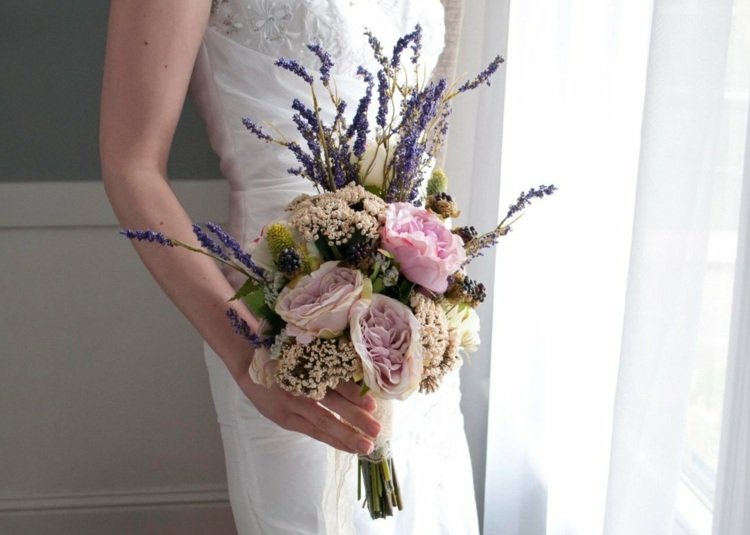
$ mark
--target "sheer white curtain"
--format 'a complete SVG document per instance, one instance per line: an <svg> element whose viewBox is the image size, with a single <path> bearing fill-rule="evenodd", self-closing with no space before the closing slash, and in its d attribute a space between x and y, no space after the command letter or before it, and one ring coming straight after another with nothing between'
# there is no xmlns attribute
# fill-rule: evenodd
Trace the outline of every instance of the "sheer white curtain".
<svg viewBox="0 0 750 535"><path fill-rule="evenodd" d="M471 220L496 218L488 199L497 200L497 169L502 169L501 210L520 190L542 183L556 182L559 194L535 204L498 248L492 309L482 320L493 336L477 359L491 359L484 520L486 534L519 535L672 534L678 510L677 497L684 471L697 376L708 353L717 360L730 356L730 368L743 379L730 378L716 506L717 535L750 533L741 512L748 498L735 473L748 469L747 442L750 402L742 385L747 385L747 338L739 318L747 318L748 258L735 256L746 148L748 77L750 70L749 0L541 0L511 3L488 0L468 3L458 71L478 53L487 57L503 44L502 25L509 24L505 87L459 107L448 158L456 173L471 171L473 185L463 188L472 205ZM734 272L737 276L732 344L728 326ZM706 344L706 331L719 341ZM504 108L489 103L504 97Z"/></svg>
<svg viewBox="0 0 750 535"><path fill-rule="evenodd" d="M737 133L732 125L747 123L747 86L742 107L730 95L734 65L730 62L739 61L732 48L733 11L742 4L731 0L695 2L657 0L655 4L641 154L633 245L618 385L605 530L607 534L670 533L675 520L676 502L683 465L691 386L703 348L702 334L708 309L716 296L708 292L714 250L728 233L736 236L743 158L731 146L745 136L745 126Z"/></svg>

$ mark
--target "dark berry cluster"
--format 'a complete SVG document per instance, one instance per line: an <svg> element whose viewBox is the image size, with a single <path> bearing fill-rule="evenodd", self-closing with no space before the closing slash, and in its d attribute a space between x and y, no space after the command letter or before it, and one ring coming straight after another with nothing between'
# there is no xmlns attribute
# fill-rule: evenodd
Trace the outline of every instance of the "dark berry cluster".
<svg viewBox="0 0 750 535"><path fill-rule="evenodd" d="M358 242L351 245L347 252L347 260L351 265L363 270L367 270L372 264L374 255L376 248L374 243L369 241L364 242Z"/></svg>
<svg viewBox="0 0 750 535"><path fill-rule="evenodd" d="M451 231L457 235L461 238L464 244L469 242L478 236L477 230L472 226L465 226L461 227L455 228Z"/></svg>
<svg viewBox="0 0 750 535"><path fill-rule="evenodd" d="M468 296L470 296L472 306L476 306L482 303L486 298L486 288L484 284L476 281L472 279L466 278L464 281L464 290Z"/></svg>
<svg viewBox="0 0 750 535"><path fill-rule="evenodd" d="M293 248L284 248L278 256L278 268L284 273L289 275L297 273L302 267L302 259L298 251Z"/></svg>
<svg viewBox="0 0 750 535"><path fill-rule="evenodd" d="M457 274L450 279L448 289L446 292L445 297L450 301L458 303L465 303L472 307L476 307L486 299L486 289L485 285L474 280L462 274Z"/></svg>
<svg viewBox="0 0 750 535"><path fill-rule="evenodd" d="M434 199L436 201L453 202L452 196L445 192L439 192L432 196Z"/></svg>
<svg viewBox="0 0 750 535"><path fill-rule="evenodd" d="M427 208L438 215L443 218L457 217L461 214L456 204L451 196L444 192L439 192L433 195L432 195L427 198Z"/></svg>

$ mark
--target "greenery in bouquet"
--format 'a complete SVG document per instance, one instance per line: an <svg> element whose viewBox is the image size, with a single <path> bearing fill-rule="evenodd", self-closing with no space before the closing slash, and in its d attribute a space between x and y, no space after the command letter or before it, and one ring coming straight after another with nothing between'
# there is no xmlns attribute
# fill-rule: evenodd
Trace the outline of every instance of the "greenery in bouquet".
<svg viewBox="0 0 750 535"><path fill-rule="evenodd" d="M453 97L487 83L504 60L498 55L477 77L457 87L444 80L428 81L420 65L421 27L398 40L389 58L375 35L367 34L377 68L373 73L359 66L364 92L353 113L347 113L348 104L337 95L332 58L316 44L308 47L321 63L315 76L297 60L281 58L275 64L301 78L310 87L310 103L295 99L291 106L299 139L289 140L267 134L268 127L247 118L242 120L248 130L265 142L281 145L291 151L298 165L288 171L315 184L318 194L295 197L276 221L269 222L253 243L242 246L215 224L193 227L202 250L152 231L122 231L130 238L186 248L209 255L245 275L247 280L231 299L242 300L263 323L263 332L254 332L231 308L228 314L236 330L256 348L249 374L256 382L320 400L341 382L356 381L380 400L402 400L417 392L434 393L444 376L461 363L461 354L477 350L479 323L475 308L485 299L485 286L466 275L466 265L509 232L518 215L532 200L554 193L555 186L539 186L521 194L497 227L481 235L471 226L451 227L461 211L447 191L446 173L432 167L446 137ZM359 456L359 478L365 490L365 502L373 518L387 517L403 506L387 438L368 456Z"/></svg>

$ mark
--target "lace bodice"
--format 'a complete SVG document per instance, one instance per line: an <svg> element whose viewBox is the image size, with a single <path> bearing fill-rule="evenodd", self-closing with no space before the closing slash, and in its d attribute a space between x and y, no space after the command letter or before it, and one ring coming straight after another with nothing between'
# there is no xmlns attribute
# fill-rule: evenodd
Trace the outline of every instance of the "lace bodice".
<svg viewBox="0 0 750 535"><path fill-rule="evenodd" d="M442 48L443 36L442 4L437 0L252 0L242 2L234 0L214 0L210 27L241 45L276 58L280 56L295 58L310 67L316 67L314 57L304 45L314 43L320 45L337 59L334 72L340 74L353 74L358 66L371 64L371 54L362 33L366 29L372 29L381 41L391 44L399 37L412 29L417 22L423 25L426 39L425 56L428 62L434 61Z"/></svg>

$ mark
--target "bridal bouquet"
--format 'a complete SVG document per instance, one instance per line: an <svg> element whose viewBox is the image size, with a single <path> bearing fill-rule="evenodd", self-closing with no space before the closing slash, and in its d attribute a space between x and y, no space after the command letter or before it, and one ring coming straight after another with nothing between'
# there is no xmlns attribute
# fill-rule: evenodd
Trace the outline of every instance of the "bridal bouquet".
<svg viewBox="0 0 750 535"><path fill-rule="evenodd" d="M497 227L481 235L471 226L452 227L451 220L459 215L459 207L448 193L445 173L432 167L446 136L452 98L488 82L503 61L498 55L480 75L456 88L443 80L427 82L420 67L421 30L419 26L400 39L388 57L375 35L367 34L378 67L375 73L359 67L364 93L353 114L347 114L347 105L336 92L331 56L315 44L308 47L321 63L316 76L294 59L279 59L275 64L301 78L310 88L310 103L294 100L291 106L299 140L275 138L251 118L242 120L249 131L265 142L281 145L291 151L298 165L288 171L314 183L319 193L295 197L276 221L269 221L255 242L242 246L215 224L193 227L202 250L153 231L122 231L130 238L186 248L209 255L245 275L247 280L232 298L241 299L264 324L263 332L254 332L232 309L228 314L236 329L256 347L249 374L256 382L319 400L341 382L355 381L378 398L383 435L388 437L389 400L403 400L416 392L434 392L444 376L460 364L462 353L477 350L479 322L475 309L485 298L485 286L467 276L466 265L509 232L516 217L532 200L554 193L555 186L539 186L521 194ZM403 507L394 463L387 440L379 440L372 454L359 456L359 488L365 488L365 502L373 518L383 518ZM324 120L321 95L330 101L328 122Z"/></svg>

